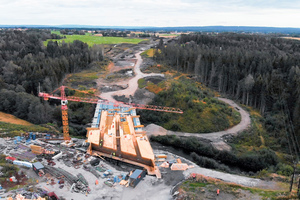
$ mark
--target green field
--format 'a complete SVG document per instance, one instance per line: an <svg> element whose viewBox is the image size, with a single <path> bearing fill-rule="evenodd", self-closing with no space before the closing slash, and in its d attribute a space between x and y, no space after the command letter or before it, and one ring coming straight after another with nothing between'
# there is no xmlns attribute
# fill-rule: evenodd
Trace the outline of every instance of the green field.
<svg viewBox="0 0 300 200"><path fill-rule="evenodd" d="M56 41L60 44L63 40L64 41L67 43L71 43L75 40L79 40L83 42L89 44L87 45L92 46L95 44L113 44L126 43L137 44L142 41L143 41L143 39L131 38L113 37L104 37L94 36L90 34L82 35L63 35L58 31L52 31L51 33L57 34L63 36L67 37L63 39L49 39L46 41L44 41L44 45L47 46L48 42L51 41Z"/></svg>
<svg viewBox="0 0 300 200"><path fill-rule="evenodd" d="M63 35L59 32L61 31L51 31L51 34Z"/></svg>

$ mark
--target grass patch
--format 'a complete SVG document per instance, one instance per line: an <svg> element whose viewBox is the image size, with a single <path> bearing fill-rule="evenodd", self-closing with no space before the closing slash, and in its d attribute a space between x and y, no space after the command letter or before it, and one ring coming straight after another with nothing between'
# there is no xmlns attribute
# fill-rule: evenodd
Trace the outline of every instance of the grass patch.
<svg viewBox="0 0 300 200"><path fill-rule="evenodd" d="M259 197L262 199L296 199L296 194L294 191L291 195L287 190L281 189L283 190L277 190L258 188L247 187L233 183L229 183L216 179L197 174L195 179L191 178L183 182L180 186L178 190L180 192L179 197L184 195L185 199L192 199L190 198L199 199L205 199L208 197L215 197L217 189L221 190L220 191L220 198L224 197L228 199L239 199L242 197L246 199L256 199ZM287 186L283 188L288 188Z"/></svg>
<svg viewBox="0 0 300 200"><path fill-rule="evenodd" d="M265 141L267 137L268 139L266 131L263 125L263 118L258 111L253 109L249 107L245 108L249 111L251 120L251 128L243 132L237 136L231 141L230 142L234 148L235 149L241 152L247 151L252 149L256 149L263 148L265 145Z"/></svg>
<svg viewBox="0 0 300 200"><path fill-rule="evenodd" d="M146 111L140 112L142 123L145 124L154 123L160 125L169 130L196 133L206 133L224 130L240 122L240 114L226 104L214 98L214 94L211 90L196 82L183 76L176 80L171 79L158 83L160 84L147 83L146 89L157 94L154 99L150 104L155 105L173 107L182 109L184 113L182 114L165 113L159 112L155 113Z"/></svg>
<svg viewBox="0 0 300 200"><path fill-rule="evenodd" d="M81 82L92 81L99 78L97 72L83 71L79 73L77 73L71 74L69 77L69 81L74 82Z"/></svg>
<svg viewBox="0 0 300 200"><path fill-rule="evenodd" d="M59 36L63 35L59 32L61 31L56 30L57 31L51 31L51 34L61 35Z"/></svg>
<svg viewBox="0 0 300 200"><path fill-rule="evenodd" d="M144 39L132 38L114 37L100 37L89 34L83 35L63 35L59 33L58 35L66 37L67 38L59 39L48 39L48 40L43 42L43 43L46 47L49 41L57 41L58 43L62 43L63 41L67 43L73 43L74 40L79 40L83 42L88 44L90 47L96 44L115 44L126 43L137 44L143 41L144 41ZM58 33L56 32L52 32L56 34Z"/></svg>
<svg viewBox="0 0 300 200"><path fill-rule="evenodd" d="M145 51L140 55L148 57L153 57L154 55L154 50L155 49L151 48Z"/></svg>
<svg viewBox="0 0 300 200"><path fill-rule="evenodd" d="M201 182L189 182L188 185L189 183L189 187L194 187L192 188L199 187L204 187L208 184L207 183Z"/></svg>
<svg viewBox="0 0 300 200"><path fill-rule="evenodd" d="M5 134L0 134L0 137L11 137L18 136L22 133L29 132L54 132L49 130L51 129L44 127L43 127L39 125L29 125L31 126L25 125L27 126L23 125L12 124L10 123L0 122L0 133L7 133Z"/></svg>
<svg viewBox="0 0 300 200"><path fill-rule="evenodd" d="M168 74L172 76L173 74L174 76L174 72L171 72L171 71L170 67L169 67L165 65L158 64L156 65L149 66L143 69L142 70L143 73L163 73L167 75Z"/></svg>
<svg viewBox="0 0 300 200"><path fill-rule="evenodd" d="M21 125L28 126L32 126L33 124L24 120L18 118L13 115L2 112L0 112L0 122L3 122L8 123Z"/></svg>
<svg viewBox="0 0 300 200"><path fill-rule="evenodd" d="M107 60L103 60L105 61L93 63L93 65L90 69L82 71L78 73L74 73L70 74L67 75L64 81L64 85L68 86L72 88L76 88L82 91L84 91L90 94L95 94L96 90L95 88L96 86L96 80L101 77L105 77L106 71L108 67L109 62ZM70 94L73 95L75 94Z"/></svg>
<svg viewBox="0 0 300 200"><path fill-rule="evenodd" d="M160 82L156 84L149 80L148 81L144 78L138 80L138 86L140 89L145 88L151 92L152 92L156 94L157 94L162 91L166 89L166 85L165 81L160 81Z"/></svg>
<svg viewBox="0 0 300 200"><path fill-rule="evenodd" d="M146 82L144 78L142 78L138 80L138 87L141 89L145 87L146 86Z"/></svg>

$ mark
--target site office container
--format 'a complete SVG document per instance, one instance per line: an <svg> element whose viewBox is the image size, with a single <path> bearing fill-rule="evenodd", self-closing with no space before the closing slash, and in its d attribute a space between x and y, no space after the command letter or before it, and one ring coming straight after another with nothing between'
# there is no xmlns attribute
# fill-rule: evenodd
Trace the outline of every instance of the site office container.
<svg viewBox="0 0 300 200"><path fill-rule="evenodd" d="M15 160L14 162L13 160L13 164L26 167L31 168L32 168L32 163L28 162Z"/></svg>
<svg viewBox="0 0 300 200"><path fill-rule="evenodd" d="M35 174L39 175L39 172L44 170L44 166L39 162L34 163L32 164L33 170L37 173Z"/></svg>
<svg viewBox="0 0 300 200"><path fill-rule="evenodd" d="M145 177L146 173L146 171L144 170L136 169L129 178L129 184L130 186L135 188L138 183Z"/></svg>

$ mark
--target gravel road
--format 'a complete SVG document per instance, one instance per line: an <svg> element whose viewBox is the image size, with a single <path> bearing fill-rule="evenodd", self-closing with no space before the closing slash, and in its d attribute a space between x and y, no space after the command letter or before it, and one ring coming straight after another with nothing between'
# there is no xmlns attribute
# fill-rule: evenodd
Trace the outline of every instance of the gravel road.
<svg viewBox="0 0 300 200"><path fill-rule="evenodd" d="M181 137L192 137L190 136L197 137L207 139L211 141L212 145L216 148L220 150L230 150L231 148L230 146L223 141L222 136L227 135L236 135L240 132L250 127L251 122L249 113L247 112L233 101L229 99L221 98L217 98L220 100L228 104L233 107L239 112L241 116L241 120L240 123L233 127L223 131L208 133L192 133L180 132L170 131L163 128L157 125L153 124L151 124L145 127L145 131L146 131L148 136L153 135L175 135Z"/></svg>
<svg viewBox="0 0 300 200"><path fill-rule="evenodd" d="M150 73L152 74L145 74L141 72L140 67L140 66L143 61L143 60L140 55L143 52L139 52L135 54L137 61L134 68L135 76L128 81L128 88L121 90L110 92L103 93L99 96L102 98L107 100L111 102L116 102L116 100L112 97L115 95L122 96L120 95L125 95L126 97L133 96L135 92L138 88L138 81L141 77L142 78L150 76L159 76L164 77L164 75L162 74ZM116 82L115 84L117 85L118 83ZM122 83L124 82L123 80Z"/></svg>
<svg viewBox="0 0 300 200"><path fill-rule="evenodd" d="M236 109L241 115L241 119L240 123L233 127L227 130L217 132L207 133L187 133L181 132L167 131L167 134L171 134L179 136L191 136L203 138L211 140L213 142L218 142L222 141L222 138L221 137L228 134L232 135L236 135L240 132L246 129L250 126L251 122L249 113L248 113L242 108L233 101L229 99L221 98L217 98L220 100L228 104Z"/></svg>

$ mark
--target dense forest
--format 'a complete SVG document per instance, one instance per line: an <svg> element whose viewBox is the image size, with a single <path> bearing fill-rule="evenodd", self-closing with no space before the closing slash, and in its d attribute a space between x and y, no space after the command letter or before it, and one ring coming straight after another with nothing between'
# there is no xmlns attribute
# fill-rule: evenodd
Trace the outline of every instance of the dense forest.
<svg viewBox="0 0 300 200"><path fill-rule="evenodd" d="M57 39L61 38L47 30L30 29L25 31L11 30L0 30L0 110L14 115L18 117L29 121L35 124L47 123L56 121L60 125L61 121L60 116L61 116L59 108L54 106L55 104L61 105L58 101L48 103L43 101L37 97L39 83L42 90L46 92L51 92L61 84L66 74L76 72L87 69L103 60L102 48L98 46L88 47L88 45L80 41L75 41L69 44L63 43L59 45L55 42L49 42L47 46L42 45L44 40L51 39ZM76 119L73 117L70 121L79 124L87 123L85 119L80 118ZM71 106L70 110L74 112L78 109L85 107L85 105L80 104Z"/></svg>
<svg viewBox="0 0 300 200"><path fill-rule="evenodd" d="M277 143L282 147L288 149L290 141L290 147L297 142L294 137L295 133L300 140L300 41L280 38L269 35L241 34L231 33L209 34L196 34L182 35L179 39L167 44L160 43L158 47L161 51L156 51L155 60L160 63L170 66L174 69L181 72L192 74L197 80L227 96L236 100L243 104L259 109L264 116L265 120L264 124L269 135L277 139ZM297 143L294 147L299 151Z"/></svg>

